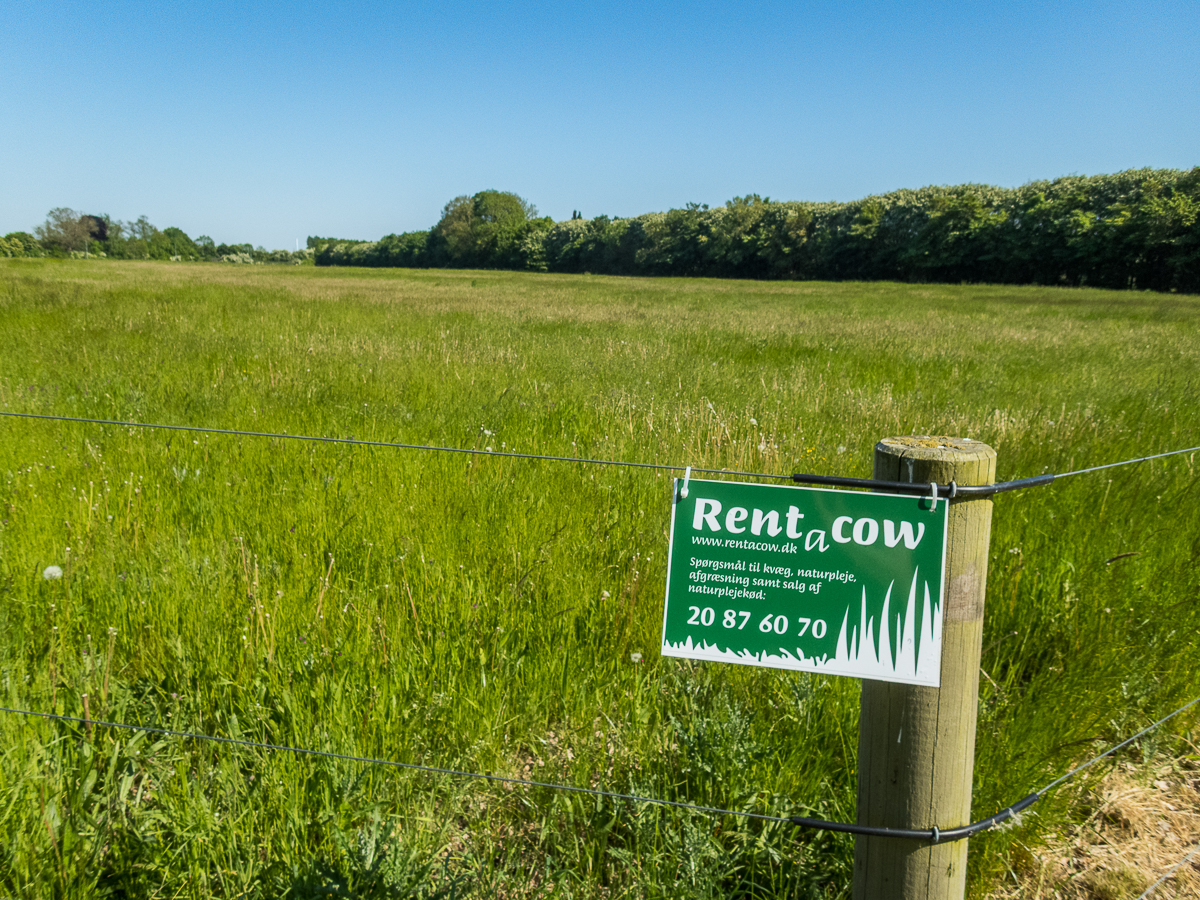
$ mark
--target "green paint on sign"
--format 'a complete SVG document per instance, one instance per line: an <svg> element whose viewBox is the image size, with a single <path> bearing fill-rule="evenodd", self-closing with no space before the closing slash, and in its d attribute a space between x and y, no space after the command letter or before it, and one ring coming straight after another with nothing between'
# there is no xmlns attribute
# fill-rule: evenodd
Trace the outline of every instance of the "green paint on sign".
<svg viewBox="0 0 1200 900"><path fill-rule="evenodd" d="M681 480L675 481L662 655L790 669L931 686L939 684L946 529L949 503L920 497L690 479L687 498L680 496Z"/></svg>

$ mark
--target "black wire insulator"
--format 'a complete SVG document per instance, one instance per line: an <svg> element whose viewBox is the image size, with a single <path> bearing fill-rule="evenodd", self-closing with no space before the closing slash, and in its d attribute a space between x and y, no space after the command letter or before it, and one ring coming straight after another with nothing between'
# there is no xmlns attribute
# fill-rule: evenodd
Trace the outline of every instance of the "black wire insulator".
<svg viewBox="0 0 1200 900"><path fill-rule="evenodd" d="M956 828L943 830L935 826L929 829L911 829L861 825L853 823L843 823L797 816L790 819L793 824L800 827L869 836L917 840L936 844L963 840L979 832L987 830L1016 815L1037 801L1041 795L1035 792L992 816L978 822Z"/></svg>

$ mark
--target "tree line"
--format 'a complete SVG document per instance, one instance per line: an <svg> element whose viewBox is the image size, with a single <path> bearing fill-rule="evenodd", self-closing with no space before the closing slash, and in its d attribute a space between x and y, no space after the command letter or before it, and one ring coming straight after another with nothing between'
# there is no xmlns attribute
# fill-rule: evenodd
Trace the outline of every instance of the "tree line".
<svg viewBox="0 0 1200 900"><path fill-rule="evenodd" d="M131 222L123 222L104 215L89 215L61 206L50 211L45 222L35 228L34 233L12 232L0 238L0 257L84 257L192 261L217 261L235 263L312 263L313 251L267 250L247 244L217 244L210 236L202 235L193 240L178 227L156 228L144 215Z"/></svg>
<svg viewBox="0 0 1200 900"><path fill-rule="evenodd" d="M512 192L489 190L452 199L432 229L389 235L374 241L309 236L305 251L269 250L247 244L216 244L208 235L192 239L179 228L158 229L143 216L129 223L57 207L33 233L13 232L0 239L0 256L93 256L110 258L429 268L477 268L645 276L687 276L811 280L877 280L1085 285L1200 293L1200 169L1187 170L1142 169L1101 176L1071 176L1009 189L973 184L896 191L847 203L781 202L751 194L712 208L702 204L626 218L601 215L587 220L577 211L565 222L539 216L535 206Z"/></svg>
<svg viewBox="0 0 1200 900"><path fill-rule="evenodd" d="M512 193L491 190L452 199L430 230L388 235L374 242L310 237L316 265L483 268L644 276L700 276L763 279L876 280L1086 285L1200 293L1200 169L1184 170L1142 169L1101 176L1070 176L1009 189L973 184L896 191L846 203L778 202L751 193L714 208L701 204L628 218L574 216L560 223L537 215L536 207Z"/></svg>

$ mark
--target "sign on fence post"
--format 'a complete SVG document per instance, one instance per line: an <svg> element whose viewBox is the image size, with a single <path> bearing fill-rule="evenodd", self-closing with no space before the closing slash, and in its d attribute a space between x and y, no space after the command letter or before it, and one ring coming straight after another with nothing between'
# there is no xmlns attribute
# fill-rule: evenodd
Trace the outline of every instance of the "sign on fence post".
<svg viewBox="0 0 1200 900"><path fill-rule="evenodd" d="M979 672L992 502L983 497L949 500L943 633L940 686L935 688L871 681L863 682L860 719L857 823L880 827L922 829L958 827L970 823ZM853 900L934 898L960 900L964 894L968 840L941 844L904 839L860 836L855 841ZM881 480L985 485L995 482L996 453L988 445L965 439L911 436L883 439L875 447L874 477Z"/></svg>
<svg viewBox="0 0 1200 900"><path fill-rule="evenodd" d="M941 662L947 503L927 497L690 479L685 497L682 480L675 483L662 644L662 655L815 672L930 686L938 685Z"/></svg>

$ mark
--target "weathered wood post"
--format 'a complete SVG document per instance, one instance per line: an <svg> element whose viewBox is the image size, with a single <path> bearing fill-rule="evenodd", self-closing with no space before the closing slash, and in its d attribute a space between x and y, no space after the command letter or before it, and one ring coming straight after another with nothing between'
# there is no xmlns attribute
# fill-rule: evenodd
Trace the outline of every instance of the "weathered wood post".
<svg viewBox="0 0 1200 900"><path fill-rule="evenodd" d="M970 822L979 671L992 504L991 498L960 498L951 501L948 525L940 689L874 681L862 683L858 771L858 824L915 829L959 827ZM936 845L928 841L858 836L855 843L853 900L960 900L964 896L967 840ZM968 439L911 436L882 439L875 447L874 478L881 480L966 485L992 484L995 480L996 453L990 446Z"/></svg>

